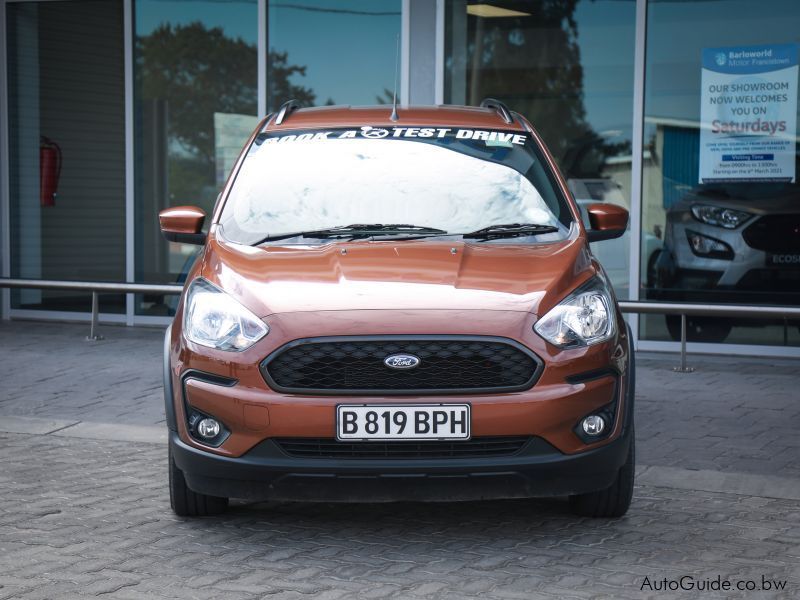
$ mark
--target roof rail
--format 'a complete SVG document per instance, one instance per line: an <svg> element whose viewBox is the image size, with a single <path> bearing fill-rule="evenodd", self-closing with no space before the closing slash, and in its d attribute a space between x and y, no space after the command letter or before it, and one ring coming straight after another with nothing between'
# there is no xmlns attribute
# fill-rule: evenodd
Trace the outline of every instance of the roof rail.
<svg viewBox="0 0 800 600"><path fill-rule="evenodd" d="M508 107L502 101L492 98L486 98L480 103L480 107L494 109L501 117L505 123L509 124L513 123L513 119L512 114Z"/></svg>
<svg viewBox="0 0 800 600"><path fill-rule="evenodd" d="M300 108L300 105L298 101L294 99L291 99L282 104L279 109L275 121L275 125L281 125L283 122L291 113Z"/></svg>

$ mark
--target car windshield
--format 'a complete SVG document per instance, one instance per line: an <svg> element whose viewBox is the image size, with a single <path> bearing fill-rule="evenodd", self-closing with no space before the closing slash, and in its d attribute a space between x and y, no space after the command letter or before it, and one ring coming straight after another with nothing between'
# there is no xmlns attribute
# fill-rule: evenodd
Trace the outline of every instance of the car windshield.
<svg viewBox="0 0 800 600"><path fill-rule="evenodd" d="M565 238L572 223L571 213L531 135L518 132L444 128L397 127L386 129L370 127L260 134L248 151L224 207L220 221L225 239L249 245L280 239L282 243L325 243L334 237L375 237L410 237L460 235L482 231L477 237L486 242L512 237L514 242L546 242Z"/></svg>

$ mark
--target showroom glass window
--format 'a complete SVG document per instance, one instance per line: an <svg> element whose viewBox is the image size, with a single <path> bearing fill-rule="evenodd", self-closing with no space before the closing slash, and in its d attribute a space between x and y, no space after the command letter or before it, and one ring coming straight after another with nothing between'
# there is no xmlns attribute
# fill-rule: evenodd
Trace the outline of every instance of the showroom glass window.
<svg viewBox="0 0 800 600"><path fill-rule="evenodd" d="M158 230L157 214L162 208L181 204L195 204L209 212L242 146L258 122L258 11L257 0L135 0L135 52L136 280L148 282L181 282L197 254L198 246L164 242ZM332 0L320 2L267 1L267 48L266 99L269 112L290 98L305 106L331 104L370 104L387 101L393 81L397 34L400 30L401 0ZM137 296L136 314L169 315L174 312L175 297Z"/></svg>
<svg viewBox="0 0 800 600"><path fill-rule="evenodd" d="M342 104L365 105L391 102L395 67L397 37L400 33L402 0L337 0L290 2L283 0L268 0L267 42L269 47L267 81L267 109L272 112L288 99L295 99L303 106Z"/></svg>
<svg viewBox="0 0 800 600"><path fill-rule="evenodd" d="M0 40L6 46L8 82L10 241L11 276L31 279L123 281L125 274L125 173L123 0L71 0L58 2L7 3L0 7L6 9L6 30ZM33 289L12 291L11 307L24 310L87 312L91 305L91 293ZM100 309L105 313L125 313L125 295L105 294L100 297Z"/></svg>
<svg viewBox="0 0 800 600"><path fill-rule="evenodd" d="M593 202L612 202L630 209L631 163L635 20L635 2L631 0L548 0L485 2L469 0L448 0L446 5L445 60L445 103L476 105L485 97L497 98L529 118L555 156L573 194L581 207ZM620 298L628 298L631 235L627 234L623 238L592 245L593 249L606 269Z"/></svg>
<svg viewBox="0 0 800 600"><path fill-rule="evenodd" d="M800 5L796 0L770 0L756 3L745 0L701 0L690 2L651 0L648 6L642 209L642 298L650 300L748 304L800 305L800 190L797 160L797 52ZM690 317L688 331L690 341L800 346L797 324L788 323ZM680 338L680 317L649 316L641 320L641 337L650 341ZM656 237L664 241L656 253L644 241Z"/></svg>
<svg viewBox="0 0 800 600"><path fill-rule="evenodd" d="M255 124L257 109L257 66L258 12L256 0L213 1L209 0L136 0L134 5L135 41L135 247L136 280L148 282L180 282L197 253L197 246L165 242L160 233L157 216L161 209L174 205L194 204L210 212L232 162ZM138 314L167 315L172 313L175 297L138 296L136 310Z"/></svg>

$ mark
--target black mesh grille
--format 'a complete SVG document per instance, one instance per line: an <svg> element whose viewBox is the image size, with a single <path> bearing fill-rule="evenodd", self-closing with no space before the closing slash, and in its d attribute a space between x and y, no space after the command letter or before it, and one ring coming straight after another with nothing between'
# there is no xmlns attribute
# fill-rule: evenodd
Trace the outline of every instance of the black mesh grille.
<svg viewBox="0 0 800 600"><path fill-rule="evenodd" d="M795 253L800 252L800 214L790 214L788 215L773 215L763 216L744 230L743 236L748 245L753 248L773 253Z"/></svg>
<svg viewBox="0 0 800 600"><path fill-rule="evenodd" d="M367 394L379 392L388 394L502 391L515 391L532 387L540 363L536 358L513 343L492 338L447 338L423 339L416 337L371 339L359 338L320 338L290 343L263 362L262 369L269 384L278 391L327 394ZM397 353L411 354L421 359L418 367L406 370L391 369L383 363L387 357Z"/></svg>
<svg viewBox="0 0 800 600"><path fill-rule="evenodd" d="M401 441L380 442L376 441L362 442L342 442L327 438L308 438L274 439L275 443L288 455L300 458L378 459L393 458L401 459L410 458L468 458L512 455L520 451L530 438L526 435L512 437L480 437L464 441L443 442L439 441L425 441L421 442Z"/></svg>

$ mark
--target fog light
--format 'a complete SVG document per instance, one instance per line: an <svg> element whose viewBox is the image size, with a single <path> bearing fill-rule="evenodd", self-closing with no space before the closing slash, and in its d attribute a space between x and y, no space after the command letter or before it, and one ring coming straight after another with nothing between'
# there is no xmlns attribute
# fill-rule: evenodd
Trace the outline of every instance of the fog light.
<svg viewBox="0 0 800 600"><path fill-rule="evenodd" d="M726 260L732 260L734 257L734 253L731 247L727 243L691 230L687 229L686 232L688 242L692 252L697 256Z"/></svg>
<svg viewBox="0 0 800 600"><path fill-rule="evenodd" d="M221 432L221 426L215 419L209 418L203 418L197 425L197 431L200 436L206 439L211 439L216 437Z"/></svg>
<svg viewBox="0 0 800 600"><path fill-rule="evenodd" d="M594 436L600 435L605 429L605 420L600 415L591 415L583 419L582 424L582 429L587 435Z"/></svg>

